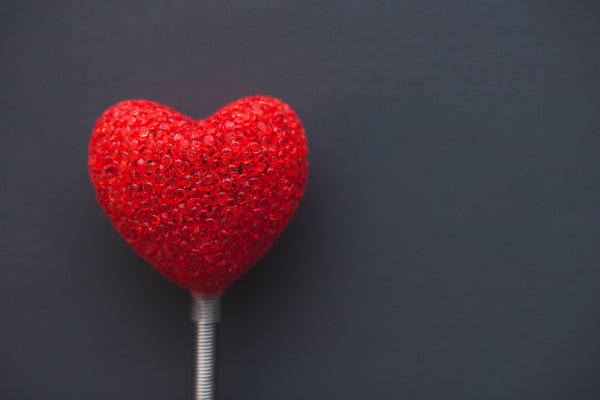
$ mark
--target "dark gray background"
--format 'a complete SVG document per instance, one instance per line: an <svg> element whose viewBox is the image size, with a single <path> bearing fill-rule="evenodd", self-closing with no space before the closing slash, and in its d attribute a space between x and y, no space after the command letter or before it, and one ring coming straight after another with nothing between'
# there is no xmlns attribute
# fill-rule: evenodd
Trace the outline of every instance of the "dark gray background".
<svg viewBox="0 0 600 400"><path fill-rule="evenodd" d="M191 399L192 392L193 328L188 319L189 295L150 269L118 236L97 204L87 173L87 148L92 126L105 108L126 98L145 98L167 104L190 116L203 117L236 98L259 93L280 97L293 106L303 121L310 143L311 174L304 199L291 225L267 256L225 294L220 335L219 382L220 399L577 399L600 399L600 5L595 1L370 1L285 1L53 2L4 2L0 9L1 137L0 395L4 399Z"/></svg>

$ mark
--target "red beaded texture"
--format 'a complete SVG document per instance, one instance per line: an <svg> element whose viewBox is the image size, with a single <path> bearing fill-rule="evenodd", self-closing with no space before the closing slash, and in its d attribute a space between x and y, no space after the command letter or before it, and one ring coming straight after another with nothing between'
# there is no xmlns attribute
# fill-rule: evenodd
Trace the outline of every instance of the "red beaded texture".
<svg viewBox="0 0 600 400"><path fill-rule="evenodd" d="M288 105L277 99L263 96L254 96L241 99L226 106L207 119L194 120L160 104L144 100L123 101L108 109L97 122L93 131L89 152L89 171L99 202L116 228L132 247L161 273L186 289L209 295L219 294L256 263L271 246L290 220L302 196L308 173L308 148L304 130L297 116Z"/></svg>

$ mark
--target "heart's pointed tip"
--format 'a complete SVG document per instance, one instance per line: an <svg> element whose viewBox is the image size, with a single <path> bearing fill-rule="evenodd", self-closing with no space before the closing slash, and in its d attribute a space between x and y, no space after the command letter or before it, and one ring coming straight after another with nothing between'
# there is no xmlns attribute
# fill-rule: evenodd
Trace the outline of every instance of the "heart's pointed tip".
<svg viewBox="0 0 600 400"><path fill-rule="evenodd" d="M189 290L209 294L221 293L256 263L271 246L290 220L302 196L308 173L308 147L302 124L290 106L275 97L256 95L234 101L204 120L193 120L164 105L147 100L124 100L105 111L93 130L89 153L89 171L99 201L114 225L136 251L164 275Z"/></svg>

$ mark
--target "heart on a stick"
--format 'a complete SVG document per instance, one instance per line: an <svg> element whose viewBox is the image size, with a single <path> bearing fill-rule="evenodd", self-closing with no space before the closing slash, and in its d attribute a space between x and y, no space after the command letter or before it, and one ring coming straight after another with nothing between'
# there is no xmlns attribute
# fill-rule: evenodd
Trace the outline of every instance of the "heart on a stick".
<svg viewBox="0 0 600 400"><path fill-rule="evenodd" d="M105 111L93 129L89 152L89 171L99 202L117 230L140 255L162 274L188 290L206 295L218 295L257 262L273 244L290 220L301 199L308 174L308 148L304 130L297 116L288 105L277 99L264 96L252 96L235 101L204 120L194 120L160 104L144 100L123 101Z"/></svg>

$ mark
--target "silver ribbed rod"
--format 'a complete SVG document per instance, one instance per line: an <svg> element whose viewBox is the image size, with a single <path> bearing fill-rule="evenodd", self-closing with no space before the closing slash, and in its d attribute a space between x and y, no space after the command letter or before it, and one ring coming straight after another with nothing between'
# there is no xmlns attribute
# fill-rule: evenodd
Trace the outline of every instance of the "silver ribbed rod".
<svg viewBox="0 0 600 400"><path fill-rule="evenodd" d="M194 400L215 400L215 381L214 376L216 356L216 325L220 317L220 297L206 297L192 292L192 300L191 318L196 324L196 362Z"/></svg>

